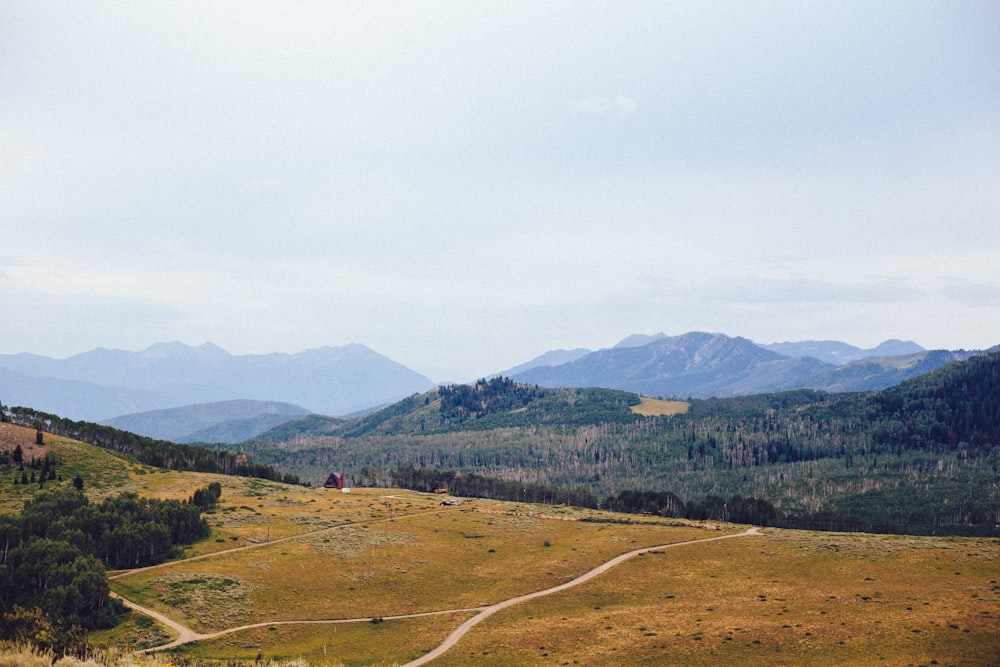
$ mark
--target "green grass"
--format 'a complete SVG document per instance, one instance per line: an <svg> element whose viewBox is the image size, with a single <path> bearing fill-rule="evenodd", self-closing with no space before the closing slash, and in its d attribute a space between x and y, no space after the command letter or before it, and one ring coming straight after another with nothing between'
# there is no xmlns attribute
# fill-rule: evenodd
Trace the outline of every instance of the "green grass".
<svg viewBox="0 0 1000 667"><path fill-rule="evenodd" d="M138 463L131 457L95 447L76 441L49 434L44 435L42 447L35 444L35 430L0 421L0 449L11 452L17 445L21 446L29 476L31 471L27 464L33 457L41 461L49 452L59 458L56 473L63 481L46 481L46 486L70 483L78 474L84 481L84 491L93 499L100 499L107 495L124 491L139 491L142 486L134 481L136 471L146 472L156 470ZM20 479L22 473L12 465L0 470L0 513L19 512L24 502L40 490L38 483L24 485L14 483L15 478Z"/></svg>

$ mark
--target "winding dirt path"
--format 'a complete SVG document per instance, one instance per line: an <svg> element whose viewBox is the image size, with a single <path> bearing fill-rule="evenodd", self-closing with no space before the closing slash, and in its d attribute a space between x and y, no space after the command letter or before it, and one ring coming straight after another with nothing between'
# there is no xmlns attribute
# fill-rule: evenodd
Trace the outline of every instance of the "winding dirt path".
<svg viewBox="0 0 1000 667"><path fill-rule="evenodd" d="M688 545L759 534L758 527L751 527L745 532L703 539L691 540L663 545L637 549L623 554L612 559L574 579L557 586L512 598L484 608L482 612L466 621L448 636L438 647L421 657L403 665L403 667L417 667L438 658L453 647L475 626L501 610L526 601L556 593L581 584L598 576L627 560L644 553Z"/></svg>
<svg viewBox="0 0 1000 667"><path fill-rule="evenodd" d="M205 638L201 635L188 628L153 610L139 605L127 599L112 591L109 593L110 597L117 599L124 603L129 608L149 616L153 618L177 633L178 637L171 642L146 651L165 649Z"/></svg>
<svg viewBox="0 0 1000 667"><path fill-rule="evenodd" d="M367 525L394 522L418 516L454 511L452 507L445 509L438 509L378 519L372 519L364 521L349 521L335 525L273 539L269 541L251 543L241 546L233 547L148 566L124 570L113 571L107 578L113 580L134 574L156 569L171 567L181 563L191 562L247 550L263 548L284 542L359 525Z"/></svg>
<svg viewBox="0 0 1000 667"><path fill-rule="evenodd" d="M361 623L372 622L374 617L338 619L303 620L293 620L262 622L224 629L219 631L204 634L196 632L168 618L157 612L134 603L112 592L111 596L122 601L127 607L150 616L177 632L178 636L170 642L141 651L147 653L160 651L197 641L213 639L224 635L257 628L284 625L311 625ZM479 612L488 607L477 607L475 608L442 610L381 617L381 620L396 620L438 615Z"/></svg>
<svg viewBox="0 0 1000 667"><path fill-rule="evenodd" d="M694 544L757 535L760 529L755 526L743 532L709 538L691 540L641 548L622 554L563 584L508 599L492 605L471 608L451 609L381 617L385 621L447 614L476 613L457 628L438 646L421 657L402 666L405 667L419 667L441 656L453 647L474 627L499 611L520 603L559 592L586 582L604 573L625 561L644 553ZM187 643L215 638L228 634L255 628L282 625L337 624L372 622L375 617L319 620L294 620L263 622L240 626L204 634L198 633L153 610L139 605L111 591L110 596L119 600L131 609L150 616L177 633L177 637L171 642L147 649L143 652L152 652L173 648ZM267 545L263 543L198 556L187 560L199 559ZM117 577L152 568L142 568L116 574ZM343 525L322 530L329 530L345 526ZM288 537L278 541L294 538Z"/></svg>

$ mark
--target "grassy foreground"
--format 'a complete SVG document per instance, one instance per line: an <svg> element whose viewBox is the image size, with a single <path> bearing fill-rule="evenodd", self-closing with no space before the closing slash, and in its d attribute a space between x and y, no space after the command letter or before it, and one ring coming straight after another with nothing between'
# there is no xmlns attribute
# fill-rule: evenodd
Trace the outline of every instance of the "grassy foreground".
<svg viewBox="0 0 1000 667"><path fill-rule="evenodd" d="M622 517L562 507L520 505L478 500L443 509L434 495L361 489L348 494L257 483L234 480L222 507L211 519L219 536L198 551L257 542L260 546L131 574L113 581L115 590L204 634L247 625L258 626L175 648L176 658L253 661L257 658L302 659L313 665L395 665L416 659L442 642L472 611L396 619L392 616L433 611L466 610L563 583L622 553L635 549L735 532L737 527L703 526L646 517L622 524ZM989 539L925 538L767 530L761 535L680 547L640 556L583 585L504 610L480 625L435 664L557 665L670 664L855 664L998 664L1000 653L1000 542ZM355 623L294 623L359 618ZM270 526L271 544L261 540Z"/></svg>
<svg viewBox="0 0 1000 667"><path fill-rule="evenodd" d="M113 590L203 635L223 632L166 652L141 655L130 651L166 643L174 634L138 612L117 629L92 635L91 642L104 651L86 661L35 655L23 648L0 645L0 665L115 667L250 664L295 667L311 665L400 665L435 648L480 606L561 584L620 554L636 549L741 532L743 527L703 525L651 517L627 517L571 508L477 500L441 507L442 497L399 490L357 489L348 494L250 479L157 470L77 443L47 438L45 446L62 457L64 478L81 473L91 495L107 495L109 485L160 498L185 498L212 480L224 486L220 506L209 516L213 537L185 550L185 560L131 573L111 573ZM800 532L767 529L759 535L678 546L635 557L585 584L510 607L485 620L434 665L535 665L994 665L1000 662L1000 540ZM16 506L31 489L5 484L0 512ZM392 617L427 612L441 613L405 618Z"/></svg>

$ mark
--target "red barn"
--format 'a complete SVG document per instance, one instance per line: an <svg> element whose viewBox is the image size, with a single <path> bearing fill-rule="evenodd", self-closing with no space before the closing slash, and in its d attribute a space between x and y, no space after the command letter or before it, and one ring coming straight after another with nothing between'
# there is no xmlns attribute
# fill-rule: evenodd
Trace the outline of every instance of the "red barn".
<svg viewBox="0 0 1000 667"><path fill-rule="evenodd" d="M345 486L345 474L331 473L324 484L324 488L337 489L343 489Z"/></svg>

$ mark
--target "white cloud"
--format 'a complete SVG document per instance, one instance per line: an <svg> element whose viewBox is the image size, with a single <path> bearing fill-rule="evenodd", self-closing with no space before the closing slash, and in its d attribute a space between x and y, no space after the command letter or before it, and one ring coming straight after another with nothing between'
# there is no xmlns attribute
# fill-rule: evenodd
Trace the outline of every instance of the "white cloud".
<svg viewBox="0 0 1000 667"><path fill-rule="evenodd" d="M0 150L3 304L17 314L0 333L0 351L77 352L101 345L140 348L160 340L214 341L239 353L361 341L435 377L463 379L513 365L553 347L609 345L635 331L703 329L773 339L839 336L858 343L881 334L974 347L996 343L1000 250L999 134L994 120L1000 99L1000 44L991 32L998 11L989 3L844 5L632 3L627 12L598 1L567 4L433 2L404 6L375 3L230 3L54 5L16 0L0 3L4 37L0 62ZM50 327L57 317L88 326Z"/></svg>

